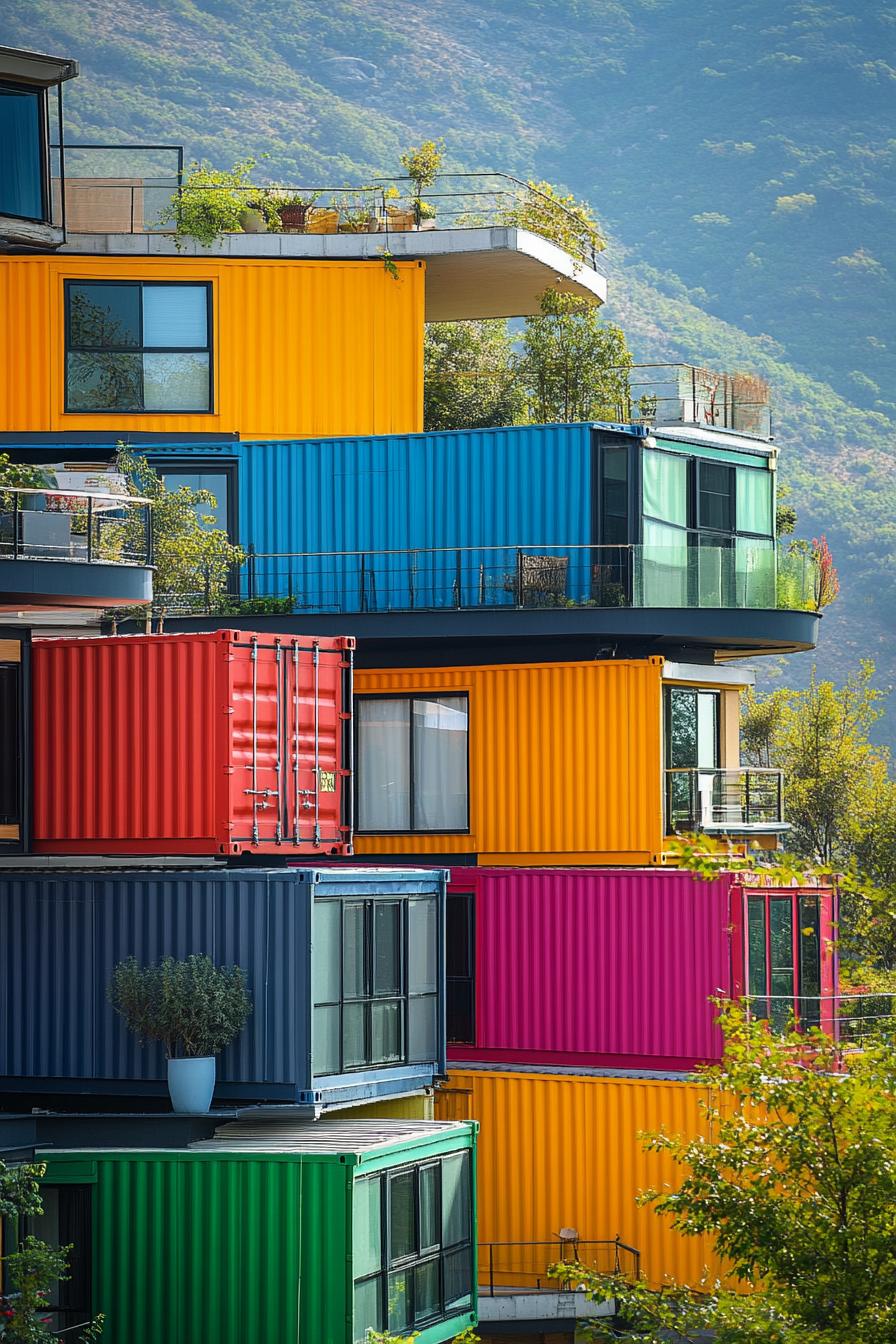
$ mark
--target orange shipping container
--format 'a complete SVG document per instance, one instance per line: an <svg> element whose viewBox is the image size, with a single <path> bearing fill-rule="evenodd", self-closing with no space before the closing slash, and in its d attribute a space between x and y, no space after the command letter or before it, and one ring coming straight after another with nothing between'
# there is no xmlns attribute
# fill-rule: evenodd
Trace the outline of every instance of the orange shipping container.
<svg viewBox="0 0 896 1344"><path fill-rule="evenodd" d="M248 439L313 437L410 432L422 429L424 263L397 263L397 280L380 263L184 257L0 256L0 432L116 431L124 438L133 432L237 434ZM66 281L209 285L210 411L66 412Z"/></svg>
<svg viewBox="0 0 896 1344"><path fill-rule="evenodd" d="M675 1185L679 1171L667 1155L645 1152L637 1135L661 1130L690 1137L708 1133L708 1123L699 1105L709 1091L699 1083L656 1079L478 1069L451 1069L447 1084L436 1093L436 1118L442 1120L474 1118L480 1122L478 1169L478 1236L482 1248L493 1242L556 1243L559 1228L575 1228L582 1242L619 1239L639 1252L641 1271L654 1287L671 1278L694 1287L720 1276L723 1268L710 1239L685 1237L673 1230L669 1220L636 1203L641 1191ZM530 1274L544 1273L546 1249L533 1249Z"/></svg>
<svg viewBox="0 0 896 1344"><path fill-rule="evenodd" d="M463 855L483 865L604 864L648 864L660 862L663 845L661 727L662 658L403 670L358 670L355 679L356 696L398 697L413 694L468 698L468 828L454 832L365 833L361 810L354 852L368 855ZM364 752L360 745L356 764L363 791Z"/></svg>

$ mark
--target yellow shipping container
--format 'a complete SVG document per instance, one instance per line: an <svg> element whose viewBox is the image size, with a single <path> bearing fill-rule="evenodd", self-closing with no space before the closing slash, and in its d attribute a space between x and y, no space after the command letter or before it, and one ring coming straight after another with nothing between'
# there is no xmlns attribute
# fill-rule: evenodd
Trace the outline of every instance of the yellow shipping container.
<svg viewBox="0 0 896 1344"><path fill-rule="evenodd" d="M461 833L365 834L362 817L354 842L357 855L398 854L476 855L479 863L520 866L544 864L648 864L661 862L663 847L661 725L662 658L402 670L358 670L355 679L356 695L396 696L415 692L467 696L469 719L469 828ZM359 752L359 774L364 770L363 752Z"/></svg>
<svg viewBox="0 0 896 1344"><path fill-rule="evenodd" d="M636 1203L641 1191L675 1186L679 1171L667 1155L645 1152L638 1133L662 1131L689 1136L708 1134L708 1122L698 1104L708 1096L707 1088L694 1082L479 1069L451 1069L448 1082L436 1095L437 1120L475 1119L480 1122L478 1162L478 1232L480 1243L507 1242L557 1243L560 1228L575 1228L582 1242L620 1239L640 1252L641 1271L654 1287L670 1279L696 1287L721 1275L723 1268L710 1239L685 1237L671 1229L670 1220ZM549 1251L533 1251L530 1272L543 1273ZM480 1255L480 1275L484 1272L487 1250Z"/></svg>
<svg viewBox="0 0 896 1344"><path fill-rule="evenodd" d="M90 431L236 434L249 439L307 437L410 432L422 429L424 294L424 263L397 263L397 281L380 263L292 260L37 255L0 257L0 407L0 432ZM206 412L73 413L65 411L65 280L210 284L212 411Z"/></svg>

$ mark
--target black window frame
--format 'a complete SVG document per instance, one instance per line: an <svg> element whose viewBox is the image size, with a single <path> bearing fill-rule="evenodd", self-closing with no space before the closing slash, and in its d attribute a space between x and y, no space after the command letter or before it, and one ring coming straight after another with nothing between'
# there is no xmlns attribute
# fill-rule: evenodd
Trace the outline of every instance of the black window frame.
<svg viewBox="0 0 896 1344"><path fill-rule="evenodd" d="M472 1155L469 1149L460 1149L359 1177L355 1184L362 1180L380 1181L380 1265L375 1271L352 1278L352 1300L359 1285L380 1280L379 1311L383 1330L388 1332L389 1278L394 1273L408 1273L411 1292L408 1308L408 1325L395 1328L402 1330L413 1330L437 1324L471 1309L474 1295L475 1266L473 1262L473 1216ZM459 1157L464 1158L467 1187L468 1218L465 1237L455 1242L444 1242L443 1209L444 1162ZM410 1174L414 1176L414 1250L400 1257L392 1258L391 1191L393 1182ZM463 1250L469 1255L471 1307L446 1307L445 1260ZM420 1177L422 1170L437 1167L439 1175L436 1187L436 1213L439 1241L435 1246L421 1247L421 1226ZM437 1311L423 1316L417 1316L415 1296L416 1269L438 1263L439 1305ZM357 1338L353 1313L352 1336Z"/></svg>
<svg viewBox="0 0 896 1344"><path fill-rule="evenodd" d="M215 374L213 282L200 280L162 280L124 279L110 280L68 276L64 281L64 414L69 415L133 415L144 416L187 415L206 416L215 414L216 385ZM151 287L176 287L203 288L206 292L207 345L202 347L172 346L73 346L70 342L71 318L71 299L74 286L87 284L97 287L125 288L137 287L139 298L139 322L141 341L143 332L143 289ZM169 407L162 409L128 408L92 408L74 407L70 406L68 357L70 353L78 354L103 353L142 356L146 354L206 354L208 358L208 406L202 409Z"/></svg>
<svg viewBox="0 0 896 1344"><path fill-rule="evenodd" d="M335 1071L319 1072L312 1053L312 1071L315 1078L339 1076L356 1073L407 1067L431 1061L410 1057L412 1003L431 999L437 1014L442 991L438 968L439 954L437 945L435 989L431 990L410 990L410 928L411 906L414 901L432 901L438 922L438 898L421 893L405 897L395 896L368 897L346 893L332 896L315 896L315 903L336 903L340 904L339 935L339 997L318 1000L312 984L312 1015L319 1008L338 1008L339 1063ZM375 908L391 904L399 906L399 991L377 994L375 990L376 927ZM364 994L347 996L345 990L345 944L346 910L350 906L363 906ZM396 1002L400 1004L400 1052L397 1059L373 1060L372 1031L373 1005ZM345 1008L347 1004L362 1007L364 1016L364 1061L357 1063L345 1064ZM440 1055L437 1018L436 1038L433 1044L432 1063L437 1063Z"/></svg>
<svg viewBox="0 0 896 1344"><path fill-rule="evenodd" d="M49 107L48 90L31 84L20 82L4 77L0 82L0 89L33 95L37 98L41 189L41 216L24 215L0 210L0 217L45 225L52 224L51 204L49 144Z"/></svg>
<svg viewBox="0 0 896 1344"><path fill-rule="evenodd" d="M355 704L365 701L403 701L409 703L408 744L408 798L409 826L389 829L370 829L362 827L360 818L361 790L356 786L354 791L355 807L354 830L356 834L373 836L434 835L461 835L470 833L470 786L471 782L470 757L471 716L470 711L470 693L466 690L441 689L433 692L421 691L394 693L390 692L355 695ZM466 702L467 728L465 787L466 812L464 825L460 827L414 827L415 801L414 749L414 700L438 701L445 698L462 699ZM360 713L353 714L354 754L356 773L361 771L360 730Z"/></svg>
<svg viewBox="0 0 896 1344"><path fill-rule="evenodd" d="M176 473L185 475L216 474L227 478L226 530L232 543L239 544L239 463L236 459L225 460L203 456L164 456L148 453L147 457L151 467L164 480L166 473Z"/></svg>
<svg viewBox="0 0 896 1344"><path fill-rule="evenodd" d="M448 890L446 902L446 1029L448 1043L476 1046L476 904L474 891L456 891ZM451 912L453 902L455 911L461 902L464 906L463 921L465 929L467 972L463 974L452 974L450 969L452 953L450 942L452 925ZM453 1029L461 1017L467 1025L467 1035L460 1034ZM464 1003L458 1006L458 999L462 995Z"/></svg>
<svg viewBox="0 0 896 1344"><path fill-rule="evenodd" d="M664 798L665 802L665 834L673 835L684 829L696 829L697 816L690 817L684 826L674 821L674 815L682 790L676 789L675 782L678 777L687 780L687 796L692 798L691 781L694 773L708 773L721 770L722 708L721 691L717 688L694 685L667 685L663 689L663 764L665 780ZM714 742L713 747L714 767L672 765L671 753L673 743L672 722L672 704L674 695L688 695L693 697L695 706L695 733L699 732L699 699L701 695L713 697L715 704Z"/></svg>

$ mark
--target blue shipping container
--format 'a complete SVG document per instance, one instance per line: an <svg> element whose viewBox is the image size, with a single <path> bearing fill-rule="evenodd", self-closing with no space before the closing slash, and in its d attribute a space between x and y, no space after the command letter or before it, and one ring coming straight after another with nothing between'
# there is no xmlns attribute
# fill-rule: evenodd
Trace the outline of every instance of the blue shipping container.
<svg viewBox="0 0 896 1344"><path fill-rule="evenodd" d="M141 1046L106 999L114 965L131 956L144 965L167 955L207 954L218 964L237 964L245 968L254 1008L244 1032L218 1057L217 1099L291 1103L319 1107L417 1092L445 1073L445 873L441 871L337 868L167 870L95 869L7 871L0 875L0 1088L8 1093L74 1093L132 1097L165 1094L165 1062L160 1045Z"/></svg>

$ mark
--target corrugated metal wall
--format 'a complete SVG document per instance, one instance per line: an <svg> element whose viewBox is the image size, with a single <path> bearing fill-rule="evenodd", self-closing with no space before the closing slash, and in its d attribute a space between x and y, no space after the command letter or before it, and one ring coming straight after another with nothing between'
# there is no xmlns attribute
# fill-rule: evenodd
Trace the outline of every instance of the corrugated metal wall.
<svg viewBox="0 0 896 1344"><path fill-rule="evenodd" d="M465 547L484 548L463 558L466 600L473 600L474 573L481 562L492 573L514 564L493 547L587 545L591 539L591 428L586 424L519 427L411 435L217 445L174 445L163 454L235 461L238 466L239 531L242 544L263 552L343 552ZM301 594L305 604L333 605L334 594L354 596L358 559L258 561L258 591ZM406 574L396 572L396 598L407 594ZM453 578L456 557L443 561ZM419 582L426 583L422 556ZM444 577L436 570L431 577L438 583Z"/></svg>
<svg viewBox="0 0 896 1344"><path fill-rule="evenodd" d="M218 1096L289 1101L311 1088L310 897L314 872L302 869L266 870L231 869L215 871L35 872L0 874L0 1077L17 1090L76 1091L89 1084L102 1094L128 1094L130 1082L154 1094L165 1094L165 1062L159 1045L140 1046L105 997L115 964L131 955L144 965L169 954L179 957L205 952L219 964L239 964L245 969L254 1007L244 1030L218 1059ZM318 893L407 895L442 890L443 874L361 873L333 868L320 875ZM358 1081L358 1097L376 1097L395 1087L392 1068L368 1069ZM426 1065L400 1066L428 1086L443 1066L444 1039L437 1042L440 1058ZM354 1075L345 1075L338 1089L350 1101Z"/></svg>
<svg viewBox="0 0 896 1344"><path fill-rule="evenodd" d="M709 997L732 992L729 878L705 882L690 873L661 870L603 871L453 869L450 890L475 892L476 975L475 980L475 1046L449 1046L450 1058L572 1066L619 1066L629 1068L686 1069L721 1057L722 1038Z"/></svg>
<svg viewBox="0 0 896 1344"><path fill-rule="evenodd" d="M698 1102L708 1094L704 1086L685 1082L478 1069L451 1068L448 1084L436 1094L437 1119L477 1119L480 1123L478 1170L479 1243L507 1241L555 1242L560 1227L575 1227L583 1241L620 1238L641 1252L641 1269L656 1287L669 1277L694 1286L721 1273L721 1265L708 1238L686 1238L672 1230L668 1220L636 1204L640 1191L676 1184L677 1170L666 1154L645 1153L637 1134L665 1129L668 1133L695 1136L709 1132Z"/></svg>
<svg viewBox="0 0 896 1344"><path fill-rule="evenodd" d="M480 863L521 866L542 864L657 863L662 841L661 703L661 659L407 670L359 670L355 675L355 694L466 691L469 695L470 725L469 755L470 829L468 834L355 835L356 854L477 853Z"/></svg>
<svg viewBox="0 0 896 1344"><path fill-rule="evenodd" d="M9 256L0 258L0 346L7 354L0 364L0 430L13 432L108 431L113 420L115 430L170 433L237 432L248 438L413 432L422 426L424 264L397 262L397 281L380 264L368 262L215 259L211 258L86 257L66 256ZM66 414L64 410L64 280L203 281L212 284L214 411L209 414Z"/></svg>

